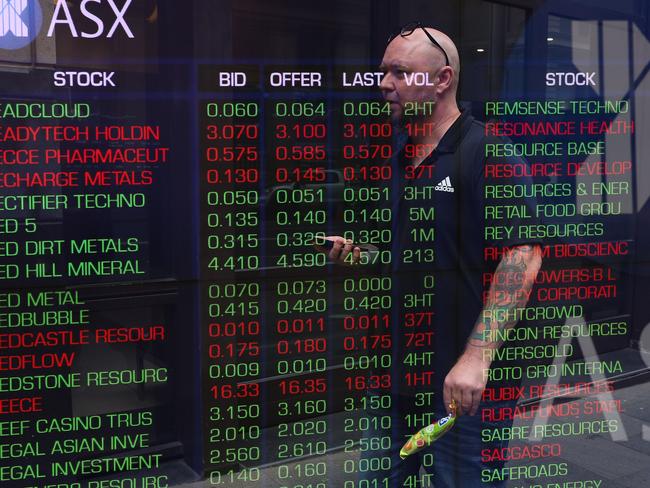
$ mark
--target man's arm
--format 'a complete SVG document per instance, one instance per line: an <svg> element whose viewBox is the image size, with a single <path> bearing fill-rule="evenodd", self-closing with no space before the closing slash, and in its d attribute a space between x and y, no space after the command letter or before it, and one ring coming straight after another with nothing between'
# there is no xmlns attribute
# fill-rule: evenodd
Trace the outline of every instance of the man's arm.
<svg viewBox="0 0 650 488"><path fill-rule="evenodd" d="M508 319L508 311L525 306L542 262L540 246L536 245L521 245L511 249L503 256L494 274L486 302L463 352L456 363L445 378L443 394L445 405L450 405L452 398L459 407L458 413L474 415L477 411L487 380L486 372L492 361L492 352L500 347L501 341L495 339L494 331L498 329L504 330L515 326L518 321Z"/></svg>

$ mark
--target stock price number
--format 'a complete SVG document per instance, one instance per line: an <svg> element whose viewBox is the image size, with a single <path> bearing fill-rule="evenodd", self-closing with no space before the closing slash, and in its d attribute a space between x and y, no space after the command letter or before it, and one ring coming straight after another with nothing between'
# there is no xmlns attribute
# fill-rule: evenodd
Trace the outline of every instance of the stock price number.
<svg viewBox="0 0 650 488"><path fill-rule="evenodd" d="M239 322L211 323L210 322L208 330L209 337L213 338L218 337L234 337L250 335L251 336L256 336L260 334L260 323L257 321ZM210 295L210 298L218 298L221 294ZM218 287L218 285L211 285L211 287Z"/></svg>
<svg viewBox="0 0 650 488"><path fill-rule="evenodd" d="M258 212L227 212L223 214L215 213L209 213L207 216L207 224L209 228L226 227L236 227L257 226L259 222Z"/></svg>
<svg viewBox="0 0 650 488"><path fill-rule="evenodd" d="M326 462L308 462L304 463L298 463L291 465L279 465L277 473L279 479L283 480L297 478L307 478L315 476L326 476L327 472L327 467ZM319 483L315 484L304 484L290 485L290 487L281 487L284 488L326 488L325 483Z"/></svg>
<svg viewBox="0 0 650 488"><path fill-rule="evenodd" d="M215 271L224 270L226 269L231 271L252 270L258 269L259 265L259 257L255 255L243 256L229 256L224 258L216 257L211 258L207 266L209 268Z"/></svg>
<svg viewBox="0 0 650 488"><path fill-rule="evenodd" d="M343 113L346 117L357 116L365 117L370 116L389 116L391 115L389 102L370 101L372 102L363 101L361 102L343 102Z"/></svg>
<svg viewBox="0 0 650 488"><path fill-rule="evenodd" d="M309 246L316 242L322 242L325 238L325 233L321 231L318 232L309 231L305 232L280 232L276 234L276 246L281 247Z"/></svg>
<svg viewBox="0 0 650 488"><path fill-rule="evenodd" d="M325 328L325 323L324 318L320 317L318 318L304 318L281 319L276 322L276 329L279 334L298 334L318 332L324 332Z"/></svg>
<svg viewBox="0 0 650 488"><path fill-rule="evenodd" d="M327 384L325 378L310 378L304 379L281 380L279 383L279 390L282 395L303 395L321 393L325 393L327 390Z"/></svg>
<svg viewBox="0 0 650 488"><path fill-rule="evenodd" d="M345 316L343 326L345 331L356 330L379 330L384 329L388 330L390 326L390 315L386 314L381 315L377 314L367 314L369 315L349 316Z"/></svg>
<svg viewBox="0 0 650 488"><path fill-rule="evenodd" d="M296 253L288 255L282 255L276 260L276 265L287 268L302 267L321 267L326 265L326 256L322 253Z"/></svg>
<svg viewBox="0 0 650 488"><path fill-rule="evenodd" d="M275 202L279 204L286 204L321 203L324 201L325 191L324 187L315 189L311 188L297 188L295 189L280 189L275 192L274 195Z"/></svg>
<svg viewBox="0 0 650 488"><path fill-rule="evenodd" d="M306 313L325 312L327 305L327 300L324 298L294 298L291 300L277 300L276 309L279 314L296 313Z"/></svg>
<svg viewBox="0 0 650 488"><path fill-rule="evenodd" d="M343 236L344 238L360 244L383 244L390 243L392 238L392 233L391 229L361 229L357 231L348 230L344 231Z"/></svg>
<svg viewBox="0 0 650 488"><path fill-rule="evenodd" d="M378 410L391 408L392 402L392 397L389 395L365 395L357 399L350 397L345 397L345 405L344 407L345 411L351 411L359 409L366 411L369 410Z"/></svg>
<svg viewBox="0 0 650 488"><path fill-rule="evenodd" d="M254 358L259 357L260 351L260 347L259 342L250 341L248 342L232 342L224 344L210 344L208 347L208 356L210 359L233 358Z"/></svg>
<svg viewBox="0 0 650 488"><path fill-rule="evenodd" d="M235 399L258 398L260 394L260 387L258 383L238 383L236 384L225 384L215 385L210 388L210 391L214 399Z"/></svg>
<svg viewBox="0 0 650 488"><path fill-rule="evenodd" d="M344 421L344 432L352 432L361 431L363 432L371 430L376 431L380 429L385 430L391 429L392 421L390 415L385 415L381 416L374 416L370 417L362 416L358 418L346 418Z"/></svg>
<svg viewBox="0 0 650 488"><path fill-rule="evenodd" d="M259 135L259 127L255 124L231 124L217 125L211 124L206 127L206 138L209 140L230 140L253 139L257 139Z"/></svg>
<svg viewBox="0 0 650 488"><path fill-rule="evenodd" d="M291 444L280 444L278 447L278 457L282 459L306 456L323 455L327 449L327 445L325 441L313 441L309 442L299 442Z"/></svg>
<svg viewBox="0 0 650 488"><path fill-rule="evenodd" d="M278 412L280 416L290 416L315 415L326 413L327 407L327 401L323 399L317 399L313 400L297 400L293 402L285 401L278 402Z"/></svg>
<svg viewBox="0 0 650 488"><path fill-rule="evenodd" d="M211 118L222 117L226 117L230 118L235 117L257 117L259 114L259 107L257 103L251 102L228 102L224 103L208 103L206 106L206 115Z"/></svg>
<svg viewBox="0 0 650 488"><path fill-rule="evenodd" d="M208 286L208 295L210 299L219 298L255 297L260 295L260 284L257 282L250 282L246 283L215 283ZM234 336L241 333L259 333L259 322L237 323L231 322L224 324L215 324L216 333L228 336Z"/></svg>
<svg viewBox="0 0 650 488"><path fill-rule="evenodd" d="M355 146L351 145L343 145L343 157L345 160L358 159L366 160L371 159L380 159L387 160L391 158L392 154L392 146L388 144L367 144L363 145L359 145Z"/></svg>
<svg viewBox="0 0 650 488"><path fill-rule="evenodd" d="M391 166L385 165L370 165L368 166L362 166L357 168L352 166L345 166L343 169L343 176L344 180L349 182L356 181L389 181L392 176L392 170Z"/></svg>
<svg viewBox="0 0 650 488"><path fill-rule="evenodd" d="M377 222L390 222L392 213L390 208L382 208L368 209L364 208L356 209L348 209L350 208L344 210L343 217L345 223L354 223Z"/></svg>
<svg viewBox="0 0 650 488"><path fill-rule="evenodd" d="M226 407L222 407L214 406L210 408L209 421L219 421L225 419L256 419L260 417L260 404L254 404L244 405L230 405Z"/></svg>
<svg viewBox="0 0 650 488"><path fill-rule="evenodd" d="M209 303L208 308L208 313L209 317L214 318L224 316L232 317L236 316L255 315L259 314L260 309L258 301L250 300L252 301L228 301L225 305L220 303Z"/></svg>
<svg viewBox="0 0 650 488"><path fill-rule="evenodd" d="M344 129L343 136L345 138L388 138L392 136L392 124L387 122L385 123L362 123L356 124L348 123L344 124L343 129Z"/></svg>
<svg viewBox="0 0 650 488"><path fill-rule="evenodd" d="M315 209L302 211L298 210L292 212L282 211L278 211L276 214L276 225L297 225L316 224L323 225L326 221L326 210L316 210Z"/></svg>
<svg viewBox="0 0 650 488"><path fill-rule="evenodd" d="M302 339L288 340L284 339L277 342L276 347L276 352L281 355L296 354L300 354L305 353L309 354L326 352L327 346L327 339L323 338L300 338Z"/></svg>
<svg viewBox="0 0 650 488"><path fill-rule="evenodd" d="M356 309L365 310L381 310L390 309L392 304L392 296L387 294L388 295L365 295L361 297L347 296L344 299L344 309L347 311L358 310Z"/></svg>
<svg viewBox="0 0 650 488"><path fill-rule="evenodd" d="M275 104L274 113L275 117L304 117L325 116L325 102L279 102Z"/></svg>
<svg viewBox="0 0 650 488"><path fill-rule="evenodd" d="M215 364L209 365L208 372L209 378L213 379L226 378L248 379L251 377L258 377L260 373L260 364L257 362L246 363L248 362L240 362L238 363Z"/></svg>
<svg viewBox="0 0 650 488"><path fill-rule="evenodd" d="M348 391L364 391L368 389L387 389L391 388L391 374L384 374L382 375L369 375L371 376L361 375L349 376L345 378L346 387Z"/></svg>
<svg viewBox="0 0 650 488"><path fill-rule="evenodd" d="M372 335L366 335L358 337L352 336L345 336L343 340L343 347L345 351L366 350L391 349L392 343L392 338L390 334L382 334L378 335L374 334Z"/></svg>
<svg viewBox="0 0 650 488"><path fill-rule="evenodd" d="M326 155L325 146L321 145L304 145L302 146L295 145L291 146L277 146L275 152L275 159L279 161L322 161L326 159Z"/></svg>
<svg viewBox="0 0 650 488"><path fill-rule="evenodd" d="M346 439L345 444L345 452L353 452L357 450L364 452L373 451L386 451L390 448L392 444L390 436L379 436L375 437L363 437L359 439L358 444L352 439Z"/></svg>
<svg viewBox="0 0 650 488"><path fill-rule="evenodd" d="M324 372L327 367L327 362L326 358L312 358L308 359L280 360L276 366L277 374L285 375L288 374L302 374L316 372Z"/></svg>
<svg viewBox="0 0 650 488"><path fill-rule="evenodd" d="M243 462L252 461L256 461L260 459L261 455L260 447L256 446L251 446L249 447L240 447L221 449L214 449L210 450L210 458L209 460L211 464Z"/></svg>
<svg viewBox="0 0 650 488"><path fill-rule="evenodd" d="M259 194L257 190L225 190L221 192L217 191L211 191L207 193L206 201L209 206L253 205L257 205L259 202Z"/></svg>
<svg viewBox="0 0 650 488"><path fill-rule="evenodd" d="M251 426L227 427L223 428L215 427L210 429L209 441L212 443L227 441L242 441L255 440L261 438L261 428L257 425L249 425Z"/></svg>
<svg viewBox="0 0 650 488"><path fill-rule="evenodd" d="M295 168L290 169L285 167L276 168L275 174L275 178L278 183L323 183L326 179L325 169L321 167Z"/></svg>
<svg viewBox="0 0 650 488"><path fill-rule="evenodd" d="M206 180L208 184L256 183L259 183L259 170L256 168L230 168L222 170L212 169L208 169L206 172Z"/></svg>
<svg viewBox="0 0 650 488"><path fill-rule="evenodd" d="M280 124L276 124L276 139L287 139L293 137L299 139L322 139L326 137L327 132L326 125L321 123L315 124L292 124L294 125Z"/></svg>
<svg viewBox="0 0 650 488"><path fill-rule="evenodd" d="M343 194L344 202L378 202L383 201L390 202L390 190L388 187L380 188L363 187L359 188L345 188Z"/></svg>
<svg viewBox="0 0 650 488"><path fill-rule="evenodd" d="M306 420L290 423L280 423L278 426L278 437L303 437L309 435L317 435L315 434L324 435L327 431L327 422L324 420Z"/></svg>
<svg viewBox="0 0 650 488"><path fill-rule="evenodd" d="M210 485L232 485L235 481L240 482L256 482L260 481L261 477L259 468L253 468L255 467L238 470L231 469L223 473L220 471L214 471L210 472L208 477Z"/></svg>
<svg viewBox="0 0 650 488"><path fill-rule="evenodd" d="M259 247L259 238L257 233L243 233L241 234L224 234L220 235L216 234L211 234L207 236L207 246L209 250L228 249L251 249Z"/></svg>

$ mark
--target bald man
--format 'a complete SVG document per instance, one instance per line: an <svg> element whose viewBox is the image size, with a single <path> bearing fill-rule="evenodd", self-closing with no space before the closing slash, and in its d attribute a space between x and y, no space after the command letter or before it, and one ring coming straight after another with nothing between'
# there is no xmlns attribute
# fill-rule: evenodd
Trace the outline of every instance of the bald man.
<svg viewBox="0 0 650 488"><path fill-rule="evenodd" d="M425 134L413 137L413 143L431 144L434 148L447 130L461 114L456 102L460 66L458 52L452 40L442 32L432 29L426 31L436 40L440 47L433 44L426 34L424 28L417 28L407 36L398 35L387 46L380 68L385 74L380 85L383 96L390 104L393 121L400 124L405 120L404 111L406 103L424 104L428 102L433 102L431 111L425 111L418 117L409 117L410 123L433 123L433 129ZM406 83L406 74L425 73L429 75L428 84L420 85ZM412 160L413 165L419 164L425 157Z"/></svg>
<svg viewBox="0 0 650 488"><path fill-rule="evenodd" d="M435 278L432 309L434 316L434 363L429 365L436 378L428 388L434 392L436 409L412 392L412 388L393 387L392 425L389 432L369 432L369 436L391 435L391 471L366 473L363 478L381 483L375 486L423 486L415 483L421 464L431 473L436 487L504 486L502 481L482 480L481 448L481 419L477 416L491 363L491 351L500 346L500 341L492 339L494 330L513 327L517 321L500 320L508 311L525 305L541 263L541 253L538 243L514 238L490 242L485 238L483 217L485 145L490 140L485 135L484 126L473 119L468 112L459 110L456 100L460 69L458 50L452 40L440 31L417 24L405 27L388 42L380 67L384 74L380 86L384 99L390 103L392 121L397 127L418 126L427 130L403 130L403 142L393 163L399 176L399 195L393 206L393 293L399 297L426 292L427 275ZM453 430L434 445L433 464L427 462L426 451L401 461L397 453L408 436L423 426L413 422L432 410L440 417L453 401L458 405L458 421ZM435 208L435 218L429 225L435 230L433 242L421 242L411 237L421 222L410 222L413 208ZM360 261L360 248L337 236L328 257L341 264ZM507 247L498 266L490 268L483 260L483 246ZM404 383L407 376L400 366L393 365L393 381ZM494 273L493 285L483 290L481 280L485 273ZM409 81L418 73L426 74L428 83L418 85ZM428 195L419 199L405 197L406 186L411 188L410 195ZM397 317L399 326L408 310L401 310ZM514 273L522 278L515 283L507 278ZM534 208L535 202L521 200L520 204ZM515 227L525 224L514 219L508 222ZM368 415L387 414L373 409ZM406 152L407 147L420 149ZM529 181L511 182L525 184Z"/></svg>

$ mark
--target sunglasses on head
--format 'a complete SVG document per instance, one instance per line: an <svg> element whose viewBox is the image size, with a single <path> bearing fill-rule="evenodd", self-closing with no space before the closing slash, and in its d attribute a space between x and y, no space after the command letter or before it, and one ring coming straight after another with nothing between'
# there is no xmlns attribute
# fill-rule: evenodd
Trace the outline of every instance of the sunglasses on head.
<svg viewBox="0 0 650 488"><path fill-rule="evenodd" d="M434 38L420 22L412 22L403 26L395 33L391 35L388 39L388 43L389 43L398 36L407 37L415 32L415 30L419 28L422 29L428 38L435 46L441 50L444 55L445 59L445 66L449 66L449 59L447 54L443 48Z"/></svg>

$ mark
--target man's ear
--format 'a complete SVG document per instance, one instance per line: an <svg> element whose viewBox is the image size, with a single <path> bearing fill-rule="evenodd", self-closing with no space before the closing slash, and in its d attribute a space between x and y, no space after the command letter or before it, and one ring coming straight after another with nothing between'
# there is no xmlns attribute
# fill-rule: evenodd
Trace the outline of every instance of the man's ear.
<svg viewBox="0 0 650 488"><path fill-rule="evenodd" d="M444 66L438 73L438 82L436 87L440 93L445 91L450 88L453 82L454 73L452 68L449 66Z"/></svg>

